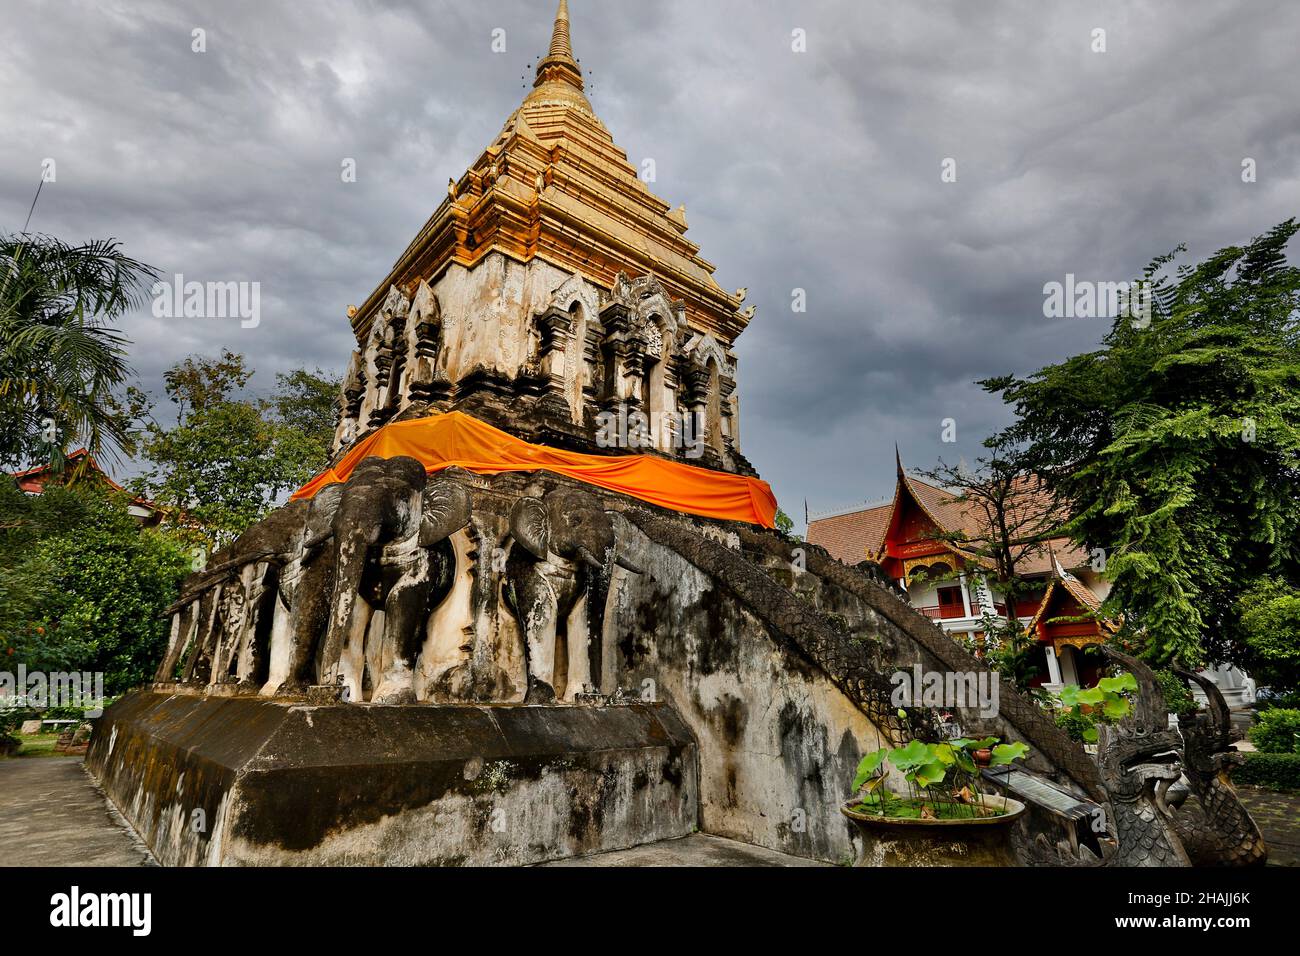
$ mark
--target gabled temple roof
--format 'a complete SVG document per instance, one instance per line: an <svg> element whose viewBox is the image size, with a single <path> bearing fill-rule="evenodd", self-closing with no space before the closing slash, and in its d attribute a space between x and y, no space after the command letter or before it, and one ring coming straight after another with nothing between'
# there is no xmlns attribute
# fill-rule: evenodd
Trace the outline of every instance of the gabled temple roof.
<svg viewBox="0 0 1300 956"><path fill-rule="evenodd" d="M1043 621L1049 621L1054 617L1063 615L1056 613L1061 602L1068 595L1086 612L1098 612L1101 607L1101 602L1091 590L1066 570L1053 558L1053 568L1051 577L1037 611L1027 627L1032 631ZM1096 620L1099 635L1114 634L1118 629L1117 624L1109 619L1100 618Z"/></svg>
<svg viewBox="0 0 1300 956"><path fill-rule="evenodd" d="M51 481L64 482L73 479L94 481L105 485L114 492L129 494L125 488L111 478L85 448L79 448L64 456L64 470L58 473L47 463L10 474L19 489L27 494L38 495L43 493L46 485ZM161 516L165 510L153 501L139 496L130 496L131 504L153 516Z"/></svg>
<svg viewBox="0 0 1300 956"><path fill-rule="evenodd" d="M653 274L675 299L685 302L687 321L699 331L711 333L728 348L748 323L737 296L723 290L713 277L714 266L699 256L699 247L685 237L685 213L652 194L592 108L586 96L581 69L573 53L567 0L560 0L548 54L537 64L535 86L506 122L499 137L449 189L449 193L389 273L352 318L353 329L362 341L378 308L393 285L411 295L418 280L433 282L453 262L469 267L494 250L525 263L537 256L569 272L579 272L603 288L612 288L619 271L632 276Z"/></svg>
<svg viewBox="0 0 1300 956"><path fill-rule="evenodd" d="M899 460L894 497L890 504L809 522L808 542L824 546L836 558L848 564L867 559L879 561L883 556L886 535L893 524L897 509L911 499L944 534L963 532L973 540L979 540L986 522L977 504L959 501L959 492L939 487L907 473ZM1052 572L1054 555L1070 568L1082 567L1089 560L1086 551L1063 537L1050 540L1024 558L1020 565L1020 574L1028 576L1046 575ZM1046 492L1031 478L1020 481L1014 512L1028 513L1046 506ZM955 542L949 542L948 549L973 563L990 563Z"/></svg>

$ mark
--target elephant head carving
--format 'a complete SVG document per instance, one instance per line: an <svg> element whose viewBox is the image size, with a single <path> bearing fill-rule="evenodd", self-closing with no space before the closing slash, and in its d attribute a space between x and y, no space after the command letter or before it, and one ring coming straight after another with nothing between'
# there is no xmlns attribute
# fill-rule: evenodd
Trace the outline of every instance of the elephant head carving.
<svg viewBox="0 0 1300 956"><path fill-rule="evenodd" d="M611 519L595 496L579 489L560 488L542 498L526 497L515 503L510 516L510 530L517 547L512 549L506 568L507 583L506 598L523 631L528 677L527 703L543 703L565 693L566 687L599 683L602 668L601 637L604 605L614 563L638 574L640 569L617 553L615 532ZM573 615L577 603L585 597L585 615ZM556 661L560 636L568 658Z"/></svg>
<svg viewBox="0 0 1300 956"><path fill-rule="evenodd" d="M441 549L449 536L469 524L471 507L469 492L449 476L428 482L423 464L411 457L371 458L361 462L343 488L332 524L335 578L320 667L321 683L344 683L351 699L395 703L413 700L413 666L435 582L431 569L431 552ZM374 610L384 611L382 636L366 636Z"/></svg>
<svg viewBox="0 0 1300 956"><path fill-rule="evenodd" d="M572 562L579 562L599 573L607 572L611 560L636 574L641 570L624 557L615 554L616 537L611 519L595 496L577 489L561 489L550 493L542 499L530 497L520 499L512 509L510 524L512 537L535 558L545 561L550 553Z"/></svg>

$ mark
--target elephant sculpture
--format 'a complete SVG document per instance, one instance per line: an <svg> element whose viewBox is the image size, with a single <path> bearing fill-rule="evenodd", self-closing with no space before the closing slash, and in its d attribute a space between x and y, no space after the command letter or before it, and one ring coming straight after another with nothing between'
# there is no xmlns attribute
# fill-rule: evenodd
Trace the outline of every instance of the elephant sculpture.
<svg viewBox="0 0 1300 956"><path fill-rule="evenodd" d="M169 680L178 665L184 650L190 651L182 677L186 682L209 683L238 682L251 687L265 679L280 567L291 559L296 550L298 534L308 510L307 501L290 503L248 529L233 542L213 555L208 567L187 579L180 598L167 612L179 615L176 636L157 672L156 680Z"/></svg>
<svg viewBox="0 0 1300 956"><path fill-rule="evenodd" d="M506 562L506 599L523 632L527 677L526 703L546 703L566 694L566 688L599 684L602 668L601 634L605 600L614 563L636 574L641 570L625 558L616 556L616 537L611 519L595 496L582 490L563 488L548 492L544 498L522 497L511 510L510 528L515 543ZM585 615L574 615L575 605L585 596ZM563 666L564 686L557 686L557 663ZM568 652L557 662L561 648Z"/></svg>
<svg viewBox="0 0 1300 956"><path fill-rule="evenodd" d="M196 596L171 609L171 631L167 649L155 673L154 680L161 683L170 683L176 679L176 673L185 650L192 647L200 626L201 598Z"/></svg>
<svg viewBox="0 0 1300 956"><path fill-rule="evenodd" d="M472 502L467 488L447 476L428 482L423 464L412 458L402 456L386 459L368 458L358 466L342 489L332 524L335 577L321 657L320 682L343 684L349 700L385 703L414 702L414 666L430 609L442 600L452 577L445 567L450 552L449 537L469 524ZM377 624L375 611L382 611L382 622Z"/></svg>
<svg viewBox="0 0 1300 956"><path fill-rule="evenodd" d="M272 657L271 674L263 693L286 695L301 694L310 685L316 683L320 640L327 624L334 583L334 550L328 546L333 534L333 523L344 486L335 483L322 489L310 500L302 528L296 539L292 558L281 571L278 590L278 602L271 636Z"/></svg>
<svg viewBox="0 0 1300 956"><path fill-rule="evenodd" d="M217 613L222 588L217 584L195 595L191 605L196 622L189 650L180 673L180 682L205 686L211 679L213 645L216 641Z"/></svg>
<svg viewBox="0 0 1300 956"><path fill-rule="evenodd" d="M239 577L222 586L213 633L215 640L211 678L213 684L238 683L237 668L248 608L247 584L242 568Z"/></svg>
<svg viewBox="0 0 1300 956"><path fill-rule="evenodd" d="M381 606L384 611L383 638L376 654L367 653L367 664L382 678L374 697L381 703L412 703L416 698L414 683L416 661L424 642L427 622L431 614L448 596L454 580L456 558L450 537L470 524L473 502L467 488L450 477L442 477L428 482L421 497L419 525L414 541L394 542L382 551L379 558L382 585Z"/></svg>

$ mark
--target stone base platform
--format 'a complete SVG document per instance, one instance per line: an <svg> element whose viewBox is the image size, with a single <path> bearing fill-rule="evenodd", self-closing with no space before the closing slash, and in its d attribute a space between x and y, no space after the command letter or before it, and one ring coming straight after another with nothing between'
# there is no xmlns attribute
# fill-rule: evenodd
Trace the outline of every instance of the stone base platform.
<svg viewBox="0 0 1300 956"><path fill-rule="evenodd" d="M543 867L599 867L618 868L709 867L748 868L771 867L796 868L830 867L834 864L802 858L706 833L695 833L690 836L619 850L539 864Z"/></svg>
<svg viewBox="0 0 1300 956"><path fill-rule="evenodd" d="M93 776L163 865L518 865L614 850L687 835L698 825L699 761L695 739L674 711L663 703L620 706L385 706L303 703L242 697L205 697L146 690L127 695L109 708L98 722L86 763Z"/></svg>

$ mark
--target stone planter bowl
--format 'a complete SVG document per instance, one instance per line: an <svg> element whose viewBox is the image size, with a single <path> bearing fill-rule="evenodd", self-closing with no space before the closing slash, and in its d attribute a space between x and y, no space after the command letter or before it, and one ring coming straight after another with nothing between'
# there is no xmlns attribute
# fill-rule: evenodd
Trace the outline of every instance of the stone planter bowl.
<svg viewBox="0 0 1300 956"><path fill-rule="evenodd" d="M917 867L922 866L1018 866L1010 841L1011 826L1024 814L1024 803L1006 797L984 795L985 806L1006 811L997 816L951 819L890 818L849 809L860 800L850 800L839 808L857 829L863 848L855 866Z"/></svg>

